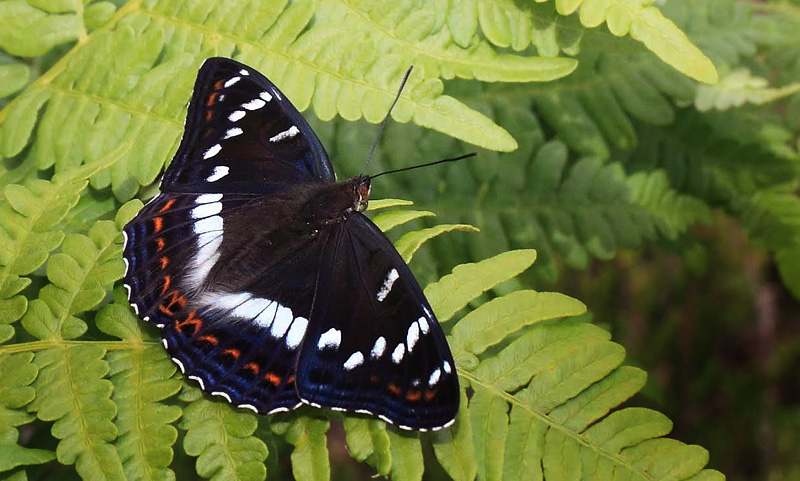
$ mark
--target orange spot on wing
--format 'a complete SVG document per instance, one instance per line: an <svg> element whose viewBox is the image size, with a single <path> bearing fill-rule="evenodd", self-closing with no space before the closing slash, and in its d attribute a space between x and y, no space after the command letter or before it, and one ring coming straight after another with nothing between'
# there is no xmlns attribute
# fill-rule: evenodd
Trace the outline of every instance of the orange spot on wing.
<svg viewBox="0 0 800 481"><path fill-rule="evenodd" d="M170 198L165 204L162 208L157 211L159 213L163 213L170 209L172 207L176 200L175 198Z"/></svg>
<svg viewBox="0 0 800 481"><path fill-rule="evenodd" d="M176 320L175 328L178 332L183 333L183 328L187 326L193 326L193 334L197 332L202 326L202 320L196 317L195 318L196 311L192 311L185 320L179 322Z"/></svg>
<svg viewBox="0 0 800 481"><path fill-rule="evenodd" d="M198 338L198 341L202 341L207 342L213 345L217 345L219 341L215 336L210 335L206 335Z"/></svg>
<svg viewBox="0 0 800 481"><path fill-rule="evenodd" d="M233 360L237 360L240 356L240 351L236 349L227 349L223 351L223 354L229 355L235 359Z"/></svg>
<svg viewBox="0 0 800 481"><path fill-rule="evenodd" d="M210 107L215 103L217 98L219 94L219 92L213 92L208 98L207 102L207 106ZM217 81L217 85L219 83L221 88L221 83ZM216 88L216 83L215 86Z"/></svg>
<svg viewBox="0 0 800 481"><path fill-rule="evenodd" d="M214 112L210 110L206 112L206 121L210 122L213 118L214 114Z"/></svg>
<svg viewBox="0 0 800 481"><path fill-rule="evenodd" d="M168 257L164 256L163 256L159 259L161 267L162 270L166 268L169 263L169 261Z"/></svg>
<svg viewBox="0 0 800 481"><path fill-rule="evenodd" d="M411 390L407 392L406 396L405 396L407 400L412 401L419 401L422 395L421 391L413 390Z"/></svg>
<svg viewBox="0 0 800 481"><path fill-rule="evenodd" d="M251 371L255 374L258 374L260 369L257 363L249 363L245 365L244 364L243 368Z"/></svg>
<svg viewBox="0 0 800 481"><path fill-rule="evenodd" d="M169 288L171 280L169 275L165 275L162 289L161 294L163 296Z"/></svg>
<svg viewBox="0 0 800 481"><path fill-rule="evenodd" d="M291 375L287 378L286 383L289 384L290 384L294 382L295 380L295 376L293 375Z"/></svg>
<svg viewBox="0 0 800 481"><path fill-rule="evenodd" d="M424 395L425 401L431 401L436 395L436 390L426 390Z"/></svg>
<svg viewBox="0 0 800 481"><path fill-rule="evenodd" d="M182 296L176 291L172 291L169 298L165 299L159 307L162 312L170 316L173 316L177 310L185 307L187 302L186 298ZM194 311L188 316L191 317L194 315Z"/></svg>
<svg viewBox="0 0 800 481"><path fill-rule="evenodd" d="M151 220L153 220L154 228L154 233L158 233L162 229L163 225L163 218L161 217L155 217Z"/></svg>
<svg viewBox="0 0 800 481"><path fill-rule="evenodd" d="M224 84L224 80L222 79L214 83L214 89L216 90L221 90Z"/></svg>
<svg viewBox="0 0 800 481"><path fill-rule="evenodd" d="M398 395L401 393L401 389L394 383L390 383L387 385L387 389L392 393L396 395Z"/></svg>
<svg viewBox="0 0 800 481"><path fill-rule="evenodd" d="M266 380L275 386L279 386L281 382L282 378L279 376L271 372L268 372L264 377Z"/></svg>
<svg viewBox="0 0 800 481"><path fill-rule="evenodd" d="M163 238L160 237L156 239L157 251L161 251L164 247L165 246L165 242Z"/></svg>

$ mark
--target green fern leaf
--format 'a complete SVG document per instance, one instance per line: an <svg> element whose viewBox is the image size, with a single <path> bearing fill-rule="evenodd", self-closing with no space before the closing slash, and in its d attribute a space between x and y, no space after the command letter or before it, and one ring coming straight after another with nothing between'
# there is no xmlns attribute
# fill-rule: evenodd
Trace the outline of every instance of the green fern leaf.
<svg viewBox="0 0 800 481"><path fill-rule="evenodd" d="M482 479L561 479L566 476L581 479L605 479L615 473L634 479L659 479L665 475L684 480L699 473L708 460L704 449L659 437L668 433L672 425L664 416L647 409L633 408L607 413L640 389L644 383L644 375L637 369L620 366L625 356L622 347L609 341L608 333L592 325L576 323L535 323L519 319L517 329L507 329L511 341L495 355L483 358L477 363L459 363L461 376L475 392L469 402L478 472ZM511 305L517 299L518 310L524 305L525 299L516 294L498 298ZM522 335L514 339L511 334L527 325ZM651 449L641 449L642 443L655 446ZM564 315L568 315L569 303L565 303ZM459 323L455 323L453 333L459 332ZM497 335L495 345L504 345ZM666 450L656 455L656 446ZM463 339L465 331L453 337ZM453 346L468 345L462 341ZM493 309L484 309L489 315Z"/></svg>
<svg viewBox="0 0 800 481"><path fill-rule="evenodd" d="M457 230L472 232L478 232L479 230L471 225L461 224L452 225L450 224L441 224L434 227L408 233L404 235L396 242L395 246L400 254L406 262L410 262L415 252L427 241L441 234Z"/></svg>
<svg viewBox="0 0 800 481"><path fill-rule="evenodd" d="M431 212L427 211L409 210L392 210L392 211L381 213L372 217L372 220L384 233L396 227L422 217L433 216L435 215Z"/></svg>
<svg viewBox="0 0 800 481"><path fill-rule="evenodd" d="M300 479L312 481L325 481L330 479L330 466L328 454L326 434L331 423L326 419L318 419L306 416L301 416L289 423L285 439L295 447L291 455L292 469L295 479Z"/></svg>
<svg viewBox="0 0 800 481"><path fill-rule="evenodd" d="M47 3L39 5L21 0L9 0L0 3L0 48L16 56L30 57L42 55L57 45L75 40L86 33L82 31L82 25L77 13L61 13L59 8L49 12Z"/></svg>
<svg viewBox="0 0 800 481"><path fill-rule="evenodd" d="M462 377L462 392L460 402L460 408L454 423L450 428L437 431L431 434L431 438L437 460L454 481L470 481L474 479L478 471L471 419L467 406L467 402L465 381Z"/></svg>
<svg viewBox="0 0 800 481"><path fill-rule="evenodd" d="M524 82L552 80L569 74L577 64L572 59L562 58L528 57L497 53L485 42L475 36L475 29L461 29L459 35L462 39L461 43L452 41L454 36L451 30L443 27L441 20L449 6L445 3L432 2L421 4L411 1L387 2L361 1L333 1L322 2L319 11L320 15L334 23L347 21L366 36L373 35L385 42L391 51L410 53L411 63L427 70L432 76L471 78L487 81ZM460 11L475 19L475 9L468 13L463 7Z"/></svg>
<svg viewBox="0 0 800 481"><path fill-rule="evenodd" d="M346 440L349 452L356 460L365 461L376 469L382 476L388 476L392 467L392 455L390 449L390 440L386 423L376 419L369 419L346 417L343 423L346 435Z"/></svg>
<svg viewBox="0 0 800 481"><path fill-rule="evenodd" d="M522 290L491 300L465 315L453 328L451 332L452 338L450 343L454 352L467 351L475 355L483 353L487 348L500 342L527 325L549 319L582 314L587 309L581 302L559 293L539 292Z"/></svg>
<svg viewBox="0 0 800 481"><path fill-rule="evenodd" d="M718 84L711 86L707 85L698 87L695 105L699 111L703 112L713 109L724 111L736 107L740 107L747 103L761 105L794 95L800 91L800 83L796 83L777 88L770 87L767 79L754 76L746 69L740 69L724 75Z"/></svg>
<svg viewBox="0 0 800 481"><path fill-rule="evenodd" d="M21 410L25 406L33 400L35 396L34 388L30 386L38 374L39 366L32 362L34 355L30 353L22 353L11 355L0 353L0 472L4 472L20 466L45 463L55 458L55 453L46 450L25 448L17 444L19 434L15 427L32 421L33 416Z"/></svg>
<svg viewBox="0 0 800 481"><path fill-rule="evenodd" d="M269 454L265 442L253 436L257 426L256 416L250 413L238 411L227 403L212 401L201 397L191 403L184 409L181 427L187 431L183 444L186 453L197 458L197 472L200 476L214 480L261 481L266 478L266 468L264 462Z"/></svg>
<svg viewBox="0 0 800 481"><path fill-rule="evenodd" d="M159 344L146 343L141 332L142 324L126 305L111 304L104 307L98 314L96 322L99 329L128 343L128 349L109 352L106 357L110 367L109 375L114 387L112 401L117 405L119 412L115 422L119 435L116 447L123 464L126 480L175 480L175 474L168 468L173 459L172 446L177 438L177 430L170 424L181 416L182 412L178 406L158 403L180 391L181 383L174 375L176 368Z"/></svg>
<svg viewBox="0 0 800 481"><path fill-rule="evenodd" d="M0 338L4 341L13 336L13 328L8 325L21 318L27 309L27 300L17 294L30 283L29 279L20 276L27 275L39 268L47 259L50 252L59 246L64 238L64 234L53 229L78 201L79 193L85 186L85 182L57 184L41 180L29 181L25 186L11 184L4 191L6 203L0 203L0 218L2 222L0 229L0 328Z"/></svg>
<svg viewBox="0 0 800 481"><path fill-rule="evenodd" d="M124 274L124 266L120 256L122 247L117 241L119 229L112 221L102 221L95 224L90 228L88 237L78 234L71 234L64 239L61 253L52 256L48 262L47 273L50 284L42 288L37 299L30 303L28 311L21 321L28 332L41 339L67 339L77 337L84 333L87 327L85 322L75 317L74 314L93 308L103 300L108 286Z"/></svg>
<svg viewBox="0 0 800 481"><path fill-rule="evenodd" d="M423 455L420 441L419 434L407 432L401 432L394 430L387 430L390 443L391 469L390 476L392 480L399 481L420 481L423 475L424 469Z"/></svg>
<svg viewBox="0 0 800 481"><path fill-rule="evenodd" d="M23 88L28 82L30 75L30 68L24 63L14 63L0 65L0 98L8 97Z"/></svg>
<svg viewBox="0 0 800 481"><path fill-rule="evenodd" d="M426 296L437 314L438 320L442 323L448 322L454 314L467 305L471 300L500 283L517 275L532 265L536 258L536 252L532 250L519 250L498 255L494 258L476 263L460 265L454 269L452 273L443 277L436 283L428 285L424 291Z"/></svg>
<svg viewBox="0 0 800 481"><path fill-rule="evenodd" d="M112 420L117 414L116 406L110 399L112 388L111 382L104 378L109 370L107 362L103 358L106 350L98 345L79 345L75 346L58 345L36 353L35 361L40 368L38 377L33 385L36 391L36 397L29 406L39 419L46 421L55 421L51 431L54 437L60 440L56 452L58 461L64 464L75 464L76 471L85 479L125 480L125 476L120 460L112 443L117 438L117 430Z"/></svg>

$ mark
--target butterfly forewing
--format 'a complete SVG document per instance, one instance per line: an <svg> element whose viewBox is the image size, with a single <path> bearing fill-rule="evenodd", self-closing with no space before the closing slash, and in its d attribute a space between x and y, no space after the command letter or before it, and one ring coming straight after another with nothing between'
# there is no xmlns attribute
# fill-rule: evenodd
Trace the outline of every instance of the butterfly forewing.
<svg viewBox="0 0 800 481"><path fill-rule="evenodd" d="M215 58L206 61L200 69L189 105L184 134L179 148L162 181L161 191L222 192L273 192L290 183L316 180L330 182L335 180L334 172L325 150L304 119L274 84L255 70L229 59Z"/></svg>
<svg viewBox="0 0 800 481"><path fill-rule="evenodd" d="M292 409L302 402L331 408L371 413L405 428L434 429L449 425L458 409L459 389L453 361L443 334L413 275L387 238L358 210L369 181L365 177L334 185L334 173L323 147L304 119L276 87L256 71L229 59L209 59L201 67L187 114L186 130L177 154L165 172L160 193L124 229L125 286L136 314L160 328L163 344L178 367L205 390L243 408L263 413Z"/></svg>

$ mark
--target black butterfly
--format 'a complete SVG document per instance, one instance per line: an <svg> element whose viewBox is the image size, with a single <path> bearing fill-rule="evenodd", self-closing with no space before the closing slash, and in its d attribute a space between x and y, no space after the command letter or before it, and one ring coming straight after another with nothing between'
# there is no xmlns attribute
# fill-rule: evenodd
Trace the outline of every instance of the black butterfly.
<svg viewBox="0 0 800 481"><path fill-rule="evenodd" d="M373 414L404 429L435 430L451 425L459 407L459 387L453 360L441 328L411 271L383 233L363 213L370 190L370 177L360 176L338 184L324 148L302 116L268 79L249 67L229 59L211 57L200 68L189 107L182 141L162 180L159 193L124 229L125 284L131 305L138 315L161 328L163 344L178 367L203 389L240 407L260 413L287 411L303 404Z"/></svg>

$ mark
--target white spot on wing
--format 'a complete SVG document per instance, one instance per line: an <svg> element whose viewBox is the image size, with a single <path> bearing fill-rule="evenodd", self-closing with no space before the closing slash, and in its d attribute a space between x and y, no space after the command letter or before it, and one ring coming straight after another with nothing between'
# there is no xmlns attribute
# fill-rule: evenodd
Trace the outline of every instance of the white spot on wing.
<svg viewBox="0 0 800 481"><path fill-rule="evenodd" d="M224 83L224 87L227 88L232 86L238 82L240 79L241 81L241 77L237 76L235 76L228 80Z"/></svg>
<svg viewBox="0 0 800 481"><path fill-rule="evenodd" d="M378 359L384 354L386 346L386 340L383 336L377 337L377 339L370 353L372 359Z"/></svg>
<svg viewBox="0 0 800 481"><path fill-rule="evenodd" d="M196 376L188 376L188 378L193 380L197 381L200 386L201 390L205 390L204 383L202 379Z"/></svg>
<svg viewBox="0 0 800 481"><path fill-rule="evenodd" d="M408 351L411 352L418 341L420 336L420 330L419 325L416 321L410 325L407 332L407 337L406 342L408 346Z"/></svg>
<svg viewBox="0 0 800 481"><path fill-rule="evenodd" d="M421 330L422 334L427 334L429 331L430 327L428 322L426 318L424 317L420 317L417 321Z"/></svg>
<svg viewBox="0 0 800 481"><path fill-rule="evenodd" d="M219 391L216 391L211 393L212 395L217 396L224 397L230 404L232 401L230 397L227 393Z"/></svg>
<svg viewBox="0 0 800 481"><path fill-rule="evenodd" d="M162 338L162 344L166 350L167 348L168 350L168 341L164 338ZM174 358L173 359L174 361Z"/></svg>
<svg viewBox="0 0 800 481"><path fill-rule="evenodd" d="M212 173L206 180L209 182L214 182L228 175L229 171L229 166L216 166L212 172Z"/></svg>
<svg viewBox="0 0 800 481"><path fill-rule="evenodd" d="M178 366L181 372L181 373L185 373L185 369L183 364L181 361L174 357L172 357L172 361Z"/></svg>
<svg viewBox="0 0 800 481"><path fill-rule="evenodd" d="M134 311L137 316L139 313L138 305L136 303L132 303L130 304Z"/></svg>
<svg viewBox="0 0 800 481"><path fill-rule="evenodd" d="M192 268L189 272L188 281L195 286L202 284L219 257L218 249L222 241L222 235L215 231L222 229L222 219L218 215L213 217L201 220L195 223L195 232L200 232L198 239L198 251L192 263ZM201 229L213 229L203 233Z"/></svg>
<svg viewBox="0 0 800 481"><path fill-rule="evenodd" d="M429 386L432 387L437 384L440 378L441 374L441 370L437 367L433 372L429 378L428 383Z"/></svg>
<svg viewBox="0 0 800 481"><path fill-rule="evenodd" d="M130 300L131 296L131 289L129 285L127 284L123 284L123 286L127 293L127 299ZM125 260L126 274L128 267L127 260L123 258L124 262Z"/></svg>
<svg viewBox="0 0 800 481"><path fill-rule="evenodd" d="M283 131L270 138L270 142L279 142L287 138L291 138L295 136L299 133L299 129L295 126L293 124L290 128L285 131Z"/></svg>
<svg viewBox="0 0 800 481"><path fill-rule="evenodd" d="M203 218L194 223L193 229L196 234L215 233L214 236L218 232L222 231L223 227L223 220L221 216L215 215ZM203 204L205 205L196 208L196 209L207 205L215 205L213 204Z"/></svg>
<svg viewBox="0 0 800 481"><path fill-rule="evenodd" d="M449 374L453 371L452 370L451 366L448 361L444 361L443 365L443 369L445 373Z"/></svg>
<svg viewBox="0 0 800 481"><path fill-rule="evenodd" d="M196 207L191 210L191 216L195 219L200 219L210 217L220 213L222 209L222 204L219 202L210 203L200 204Z"/></svg>
<svg viewBox="0 0 800 481"><path fill-rule="evenodd" d="M269 92L265 91L264 91L259 94L259 96L260 98L267 102L271 101L272 100L272 96Z"/></svg>
<svg viewBox="0 0 800 481"><path fill-rule="evenodd" d="M219 144L215 144L205 151L203 155L203 159L208 159L213 157L218 154L221 150L221 145Z"/></svg>
<svg viewBox="0 0 800 481"><path fill-rule="evenodd" d="M402 360L404 356L405 352L405 346L403 343L399 343L395 349L392 354L392 360L395 364L399 364Z"/></svg>
<svg viewBox="0 0 800 481"><path fill-rule="evenodd" d="M277 310L274 321L271 326L270 333L274 338L282 338L286 332L293 320L293 315L291 309L280 305Z"/></svg>
<svg viewBox="0 0 800 481"><path fill-rule="evenodd" d="M247 76L249 75L249 72L247 70L243 69L242 69L239 71L240 75Z"/></svg>
<svg viewBox="0 0 800 481"><path fill-rule="evenodd" d="M127 234L123 229L122 233L123 239L123 251L127 248L128 238Z"/></svg>
<svg viewBox="0 0 800 481"><path fill-rule="evenodd" d="M203 194L197 197L196 202L198 204L210 203L219 201L223 198L223 194Z"/></svg>
<svg viewBox="0 0 800 481"><path fill-rule="evenodd" d="M338 348L341 342L341 331L334 328L332 328L327 331L323 333L320 337L317 345L318 349L329 348L334 350Z"/></svg>
<svg viewBox="0 0 800 481"><path fill-rule="evenodd" d="M249 409L256 413L258 413L258 411L255 406L248 404L241 404L236 407L238 407L244 409Z"/></svg>
<svg viewBox="0 0 800 481"><path fill-rule="evenodd" d="M288 348L293 349L297 347L301 342L305 334L308 323L308 320L302 317L297 317L292 323L285 341Z"/></svg>
<svg viewBox="0 0 800 481"><path fill-rule="evenodd" d="M242 105L243 108L250 111L256 110L261 108L265 106L266 102L259 98L257 98L243 104Z"/></svg>
<svg viewBox="0 0 800 481"><path fill-rule="evenodd" d="M235 127L234 128L228 129L225 134L224 139L228 139L242 134L243 132L242 128Z"/></svg>
<svg viewBox="0 0 800 481"><path fill-rule="evenodd" d="M246 112L242 110L237 110L233 112L228 116L229 121L234 122L236 122L242 119L246 114Z"/></svg>
<svg viewBox="0 0 800 481"><path fill-rule="evenodd" d="M396 269L392 268L387 274L387 276L382 286L377 294L377 299L380 303L387 297L391 290L394 283L400 277Z"/></svg>
<svg viewBox="0 0 800 481"><path fill-rule="evenodd" d="M360 365L364 362L364 356L360 351L356 351L346 360L343 366L345 370L351 370Z"/></svg>
<svg viewBox="0 0 800 481"><path fill-rule="evenodd" d="M390 424L394 424L394 422L389 418L384 415L378 415L379 418L384 421Z"/></svg>

